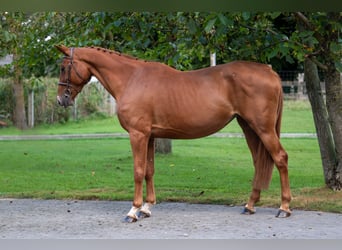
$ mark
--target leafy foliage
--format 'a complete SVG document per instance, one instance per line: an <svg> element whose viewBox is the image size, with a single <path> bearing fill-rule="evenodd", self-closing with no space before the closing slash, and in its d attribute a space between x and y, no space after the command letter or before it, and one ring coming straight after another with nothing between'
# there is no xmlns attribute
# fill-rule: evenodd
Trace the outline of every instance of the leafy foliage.
<svg viewBox="0 0 342 250"><path fill-rule="evenodd" d="M308 17L317 30L297 30L295 24L296 20L293 13L267 12L117 12L112 13L102 12L69 13L65 12L12 13L0 13L1 19L0 44L2 48L1 55L12 54L14 50L20 55L19 62L25 77L36 76L44 76L57 73L56 59L60 56L53 46L61 43L71 46L87 46L92 45L105 47L127 53L150 60L158 60L180 69L190 69L203 67L209 65L209 53L216 51L218 63L241 59L270 63L275 60L283 60L291 64L303 60L305 56L321 49L316 47L319 43L317 37L323 37L327 35L327 26L333 26L337 33L341 31L341 21L328 19L327 13L310 13ZM332 41L328 45L338 64L341 57L341 38L337 41Z"/></svg>
<svg viewBox="0 0 342 250"><path fill-rule="evenodd" d="M14 72L13 65L21 68L21 78L30 79L28 88L40 89L44 84L37 79L43 76L56 76L58 72L58 65L57 61L61 55L54 47L55 44L64 44L68 46L88 46L93 45L100 46L115 50L148 60L160 61L181 70L190 70L204 67L209 65L209 53L215 51L218 64L236 60L249 60L272 64L273 68L279 70L292 67L297 68L297 61L302 62L307 55L317 55L317 60L324 64L327 59L318 52L328 50L335 63L337 69L341 70L341 38L328 40L323 46L321 42L322 38L327 37L329 29L337 33L341 32L341 17L332 19L330 13L308 13L308 19L314 29L299 30L296 24L296 15L292 13L268 12L118 12L83 12L79 13L67 12L8 13L3 11L0 15L0 56L11 54L17 55L13 64L0 67L0 76L13 77Z"/></svg>

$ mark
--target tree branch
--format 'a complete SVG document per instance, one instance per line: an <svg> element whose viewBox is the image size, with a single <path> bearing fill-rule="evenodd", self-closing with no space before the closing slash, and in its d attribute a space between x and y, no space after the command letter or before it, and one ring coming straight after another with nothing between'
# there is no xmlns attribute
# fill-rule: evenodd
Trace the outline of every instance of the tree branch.
<svg viewBox="0 0 342 250"><path fill-rule="evenodd" d="M327 51L324 50L324 45L326 42L326 38L320 34L320 33L315 30L315 27L303 13L299 12L294 12L294 14L296 18L300 25L302 25L302 28L306 28L314 32L313 36L318 40L319 44L319 49L315 52L306 55L305 57L312 61L314 63L320 68L326 71L328 70L328 66L324 64L317 60L316 55L321 55L325 58Z"/></svg>
<svg viewBox="0 0 342 250"><path fill-rule="evenodd" d="M328 71L328 67L320 62L318 61L316 57L311 55L307 55L306 57L314 63L320 68L326 71L327 69Z"/></svg>
<svg viewBox="0 0 342 250"><path fill-rule="evenodd" d="M313 36L318 40L320 44L323 44L324 40L324 37L316 31L315 32L315 27L302 12L294 12L295 17L296 15L297 20L301 22L305 27L314 32Z"/></svg>
<svg viewBox="0 0 342 250"><path fill-rule="evenodd" d="M312 25L304 14L300 12L296 12L294 13L297 18L298 19L308 28L311 30L315 30L314 29L313 25Z"/></svg>
<svg viewBox="0 0 342 250"><path fill-rule="evenodd" d="M267 27L266 29L261 29L263 30L274 35L280 35L279 33ZM243 24L238 24L241 26L254 31L258 31L260 29L253 27Z"/></svg>

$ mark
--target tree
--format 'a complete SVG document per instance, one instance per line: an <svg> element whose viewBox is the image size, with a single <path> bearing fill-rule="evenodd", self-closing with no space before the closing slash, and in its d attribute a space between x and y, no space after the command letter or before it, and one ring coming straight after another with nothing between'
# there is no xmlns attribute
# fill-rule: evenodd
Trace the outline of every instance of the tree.
<svg viewBox="0 0 342 250"><path fill-rule="evenodd" d="M15 102L14 106L13 119L14 124L20 129L27 129L27 122L25 106L24 89L24 80L33 76L38 77L48 75L57 68L55 61L57 52L51 51L53 38L60 37L54 30L60 30L56 27L63 27L65 18L60 18L54 13L25 13L17 12L11 13L3 11L0 15L0 48L1 46L0 56L13 54L13 63L0 68L0 76L11 77L13 84L13 90Z"/></svg>
<svg viewBox="0 0 342 250"><path fill-rule="evenodd" d="M295 14L298 24L300 30L306 34L311 34L311 37L305 36L301 36L301 41L306 48L305 61L305 73L308 92L314 116L315 124L319 142L326 185L334 190L342 190L342 90L341 73L342 69L341 62L342 49L339 34L342 30L342 22L341 13L336 12L328 13L309 13L305 15L297 11ZM321 68L324 72L326 95L326 103L323 99L317 67Z"/></svg>
<svg viewBox="0 0 342 250"><path fill-rule="evenodd" d="M0 47L5 49L2 52L2 56L8 54L13 54L13 64L11 68L7 66L7 72L13 79L13 89L15 100L14 117L14 121L17 127L21 129L26 129L27 127L26 114L25 110L24 91L22 77L22 70L20 66L20 62L19 41L22 39L23 33L21 30L22 23L25 18L25 14L21 13L8 14L6 13L1 15L1 25L2 31L0 43Z"/></svg>

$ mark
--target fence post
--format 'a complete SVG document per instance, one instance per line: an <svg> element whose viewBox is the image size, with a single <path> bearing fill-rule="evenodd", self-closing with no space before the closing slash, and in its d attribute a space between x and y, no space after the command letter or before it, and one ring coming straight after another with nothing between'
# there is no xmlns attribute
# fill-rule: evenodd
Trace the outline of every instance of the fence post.
<svg viewBox="0 0 342 250"><path fill-rule="evenodd" d="M304 95L304 73L298 73L297 79L298 83L298 99L303 99Z"/></svg>
<svg viewBox="0 0 342 250"><path fill-rule="evenodd" d="M34 113L34 90L30 90L29 92L28 99L28 126L31 128L35 127L34 126L34 118L35 120Z"/></svg>
<svg viewBox="0 0 342 250"><path fill-rule="evenodd" d="M109 112L111 116L115 115L116 113L116 101L113 96L109 95L109 107L110 105L109 110Z"/></svg>
<svg viewBox="0 0 342 250"><path fill-rule="evenodd" d="M74 99L73 112L73 119L76 120L77 120L77 98Z"/></svg>
<svg viewBox="0 0 342 250"><path fill-rule="evenodd" d="M211 52L210 55L210 66L216 66L216 53L215 52Z"/></svg>

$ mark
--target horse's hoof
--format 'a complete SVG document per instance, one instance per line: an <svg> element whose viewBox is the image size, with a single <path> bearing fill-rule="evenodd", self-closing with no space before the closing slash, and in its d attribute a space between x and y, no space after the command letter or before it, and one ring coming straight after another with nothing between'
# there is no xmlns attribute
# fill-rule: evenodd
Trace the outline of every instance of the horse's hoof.
<svg viewBox="0 0 342 250"><path fill-rule="evenodd" d="M275 217L280 218L286 218L290 216L291 215L291 211L290 210L288 211L281 209L279 209Z"/></svg>
<svg viewBox="0 0 342 250"><path fill-rule="evenodd" d="M242 210L241 214L250 215L255 214L255 210L252 210L246 207L244 207L243 212Z"/></svg>
<svg viewBox="0 0 342 250"><path fill-rule="evenodd" d="M133 223L137 221L137 218L132 217L128 216L127 216L121 220L123 221L121 222L126 223Z"/></svg>
<svg viewBox="0 0 342 250"><path fill-rule="evenodd" d="M137 215L138 218L141 219L150 217L152 215L150 213L142 212L144 211L139 211Z"/></svg>

